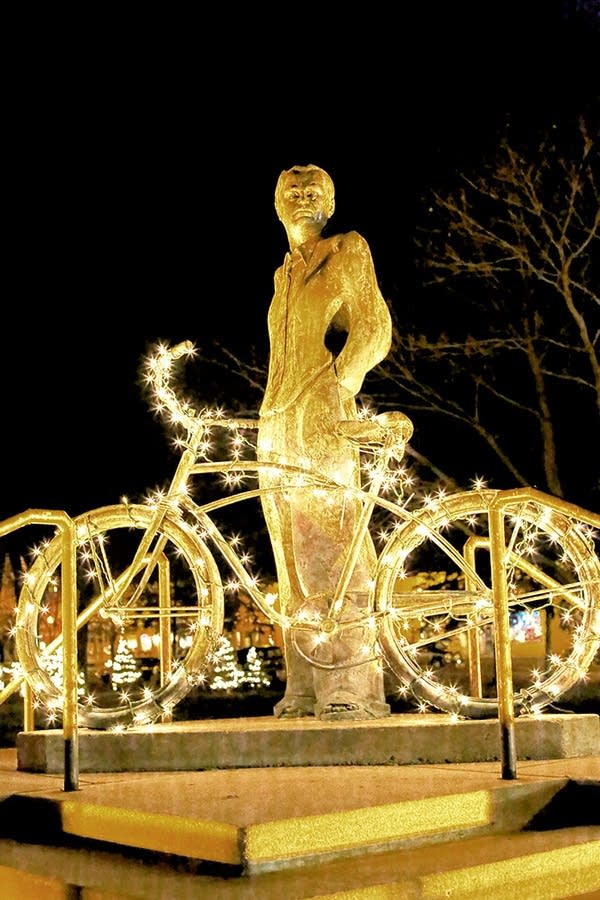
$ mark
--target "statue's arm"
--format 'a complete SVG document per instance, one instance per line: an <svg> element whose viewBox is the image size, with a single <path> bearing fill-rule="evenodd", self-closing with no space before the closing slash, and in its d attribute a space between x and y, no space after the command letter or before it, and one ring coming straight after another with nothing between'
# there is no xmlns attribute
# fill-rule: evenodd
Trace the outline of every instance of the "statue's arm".
<svg viewBox="0 0 600 900"><path fill-rule="evenodd" d="M346 343L335 361L335 370L341 387L350 394L355 395L359 392L367 372L386 357L391 345L391 316L387 305L379 289L370 249L365 239L355 231L345 235L339 251L339 262L341 284L339 313L343 320L347 336Z"/></svg>

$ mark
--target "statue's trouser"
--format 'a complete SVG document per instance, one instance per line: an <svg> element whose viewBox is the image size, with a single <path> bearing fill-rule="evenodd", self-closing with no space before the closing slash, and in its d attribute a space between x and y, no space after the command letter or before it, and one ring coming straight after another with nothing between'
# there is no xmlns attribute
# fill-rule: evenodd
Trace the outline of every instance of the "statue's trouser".
<svg viewBox="0 0 600 900"><path fill-rule="evenodd" d="M294 636L289 630L284 632L287 679L284 697L274 706L274 715L283 715L290 708L299 714L320 716L330 706L350 707L350 717L382 717L390 714L390 706L385 700L381 664L373 659L361 664L344 666L344 661L349 662L372 652L372 646L366 642L363 628L354 628L328 640L327 645L319 645L319 659L323 662L329 648L332 658L338 657L338 666L324 668L308 662L301 651L309 651L315 636L308 632L297 632ZM351 712L356 707L360 716L352 716Z"/></svg>
<svg viewBox="0 0 600 900"><path fill-rule="evenodd" d="M340 485L339 490L316 491L296 486L297 480L265 471L259 483L266 490L262 502L274 553L281 609L291 618L301 609L311 617L324 616L333 597L360 510L360 504L343 486L358 485L358 457L346 440L335 436L334 423L348 416L347 411L323 402L323 391L314 401L299 400L293 408L266 420L259 431L259 458L266 460L306 466L307 462ZM390 708L385 699L382 668L378 661L372 659L373 636L362 626L338 629L319 650L320 655L328 653L334 668L327 669L313 665L294 647L294 638L310 658L317 632L284 629L287 678L285 696L275 708L275 715L280 715L290 708L301 713L319 715L329 704L346 704L359 707L360 713L376 717L389 715ZM349 586L344 619L356 619L368 595L368 584L374 573L377 556L368 534L363 540L360 553ZM347 665L366 658L367 662Z"/></svg>

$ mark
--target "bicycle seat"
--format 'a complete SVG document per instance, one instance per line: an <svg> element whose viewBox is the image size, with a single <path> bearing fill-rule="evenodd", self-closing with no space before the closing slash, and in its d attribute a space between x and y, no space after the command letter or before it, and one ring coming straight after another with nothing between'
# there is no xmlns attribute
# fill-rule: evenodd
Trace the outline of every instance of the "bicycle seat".
<svg viewBox="0 0 600 900"><path fill-rule="evenodd" d="M375 420L384 428L387 433L391 432L397 440L405 443L409 441L413 434L414 428L412 421L403 413L399 411L390 411L376 415Z"/></svg>
<svg viewBox="0 0 600 900"><path fill-rule="evenodd" d="M336 425L336 432L347 439L351 443L358 446L366 446L374 444L382 445L390 433L393 437L395 442L404 446L413 434L413 423L404 413L397 411L384 412L370 419L360 420L343 420Z"/></svg>
<svg viewBox="0 0 600 900"><path fill-rule="evenodd" d="M336 433L345 438L351 443L358 446L367 446L373 444L383 444L386 436L386 430L374 419L367 420L344 420L339 422L335 427Z"/></svg>

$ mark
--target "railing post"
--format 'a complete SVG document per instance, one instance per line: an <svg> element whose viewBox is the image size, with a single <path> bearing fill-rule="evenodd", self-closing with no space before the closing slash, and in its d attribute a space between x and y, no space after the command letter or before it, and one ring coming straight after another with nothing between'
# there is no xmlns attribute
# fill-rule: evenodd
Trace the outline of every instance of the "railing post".
<svg viewBox="0 0 600 900"><path fill-rule="evenodd" d="M162 553L158 558L159 578L159 604L160 616L159 620L160 646L160 679L161 687L165 684L171 672L172 660L170 613L171 609L170 580L170 566L168 558ZM165 711L161 717L163 722L172 722L172 716Z"/></svg>
<svg viewBox="0 0 600 900"><path fill-rule="evenodd" d="M63 541L61 569L62 603L63 665L63 688L64 692L63 713L64 765L64 791L78 790L79 766L79 754L77 708L77 595L76 572L76 527L70 518L63 526Z"/></svg>
<svg viewBox="0 0 600 900"><path fill-rule="evenodd" d="M495 619L494 625L495 633L496 672L501 748L502 779L516 779L516 761L512 664L509 622L508 592L506 576L506 549L504 529L504 515L502 509L492 500L489 511L489 520L492 590Z"/></svg>
<svg viewBox="0 0 600 900"><path fill-rule="evenodd" d="M23 687L23 730L26 732L35 731L35 721L33 693L29 684L25 679Z"/></svg>
<svg viewBox="0 0 600 900"><path fill-rule="evenodd" d="M0 522L0 537L29 525L53 525L62 531L61 573L62 598L62 633L47 649L49 653L63 641L63 727L64 749L64 791L76 790L78 785L79 757L77 715L77 628L76 539L76 526L67 512L41 509L31 509ZM34 726L29 680L25 691L24 730L33 730ZM15 680L7 691L1 692L4 700L18 685L20 680ZM17 630L17 650L20 662L22 661L19 651L19 638Z"/></svg>
<svg viewBox="0 0 600 900"><path fill-rule="evenodd" d="M483 694L482 684L481 657L479 642L479 628L476 621L473 627L468 630L468 648L470 689L471 695L480 698ZM466 542L464 548L464 557L467 564L465 575L465 587L467 591L474 592L476 588L475 580L471 573L475 568L475 552L478 539L469 538Z"/></svg>

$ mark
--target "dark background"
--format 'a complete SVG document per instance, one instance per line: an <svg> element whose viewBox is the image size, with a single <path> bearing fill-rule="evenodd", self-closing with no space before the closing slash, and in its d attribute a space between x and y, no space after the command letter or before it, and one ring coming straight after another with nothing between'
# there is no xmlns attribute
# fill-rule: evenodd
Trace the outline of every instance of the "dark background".
<svg viewBox="0 0 600 900"><path fill-rule="evenodd" d="M154 342L188 339L205 348L217 340L243 353L252 344L266 363L266 315L272 292L272 275L288 246L273 209L273 191L279 171L299 162L322 165L336 184L335 230L357 229L369 241L383 294L409 325L416 308L413 233L425 190L452 182L457 169L476 167L508 121L521 136L577 115L598 104L598 12L593 3L517 2L395 4L332 10L327 19L317 7L262 15L253 8L214 12L212 20L148 18L22 23L9 35L15 50L4 129L6 186L2 347L0 355L1 419L0 520L32 507L62 509L74 515L92 507L117 502L123 493L135 499L170 476L177 461L160 422L150 413L138 382L139 365Z"/></svg>

